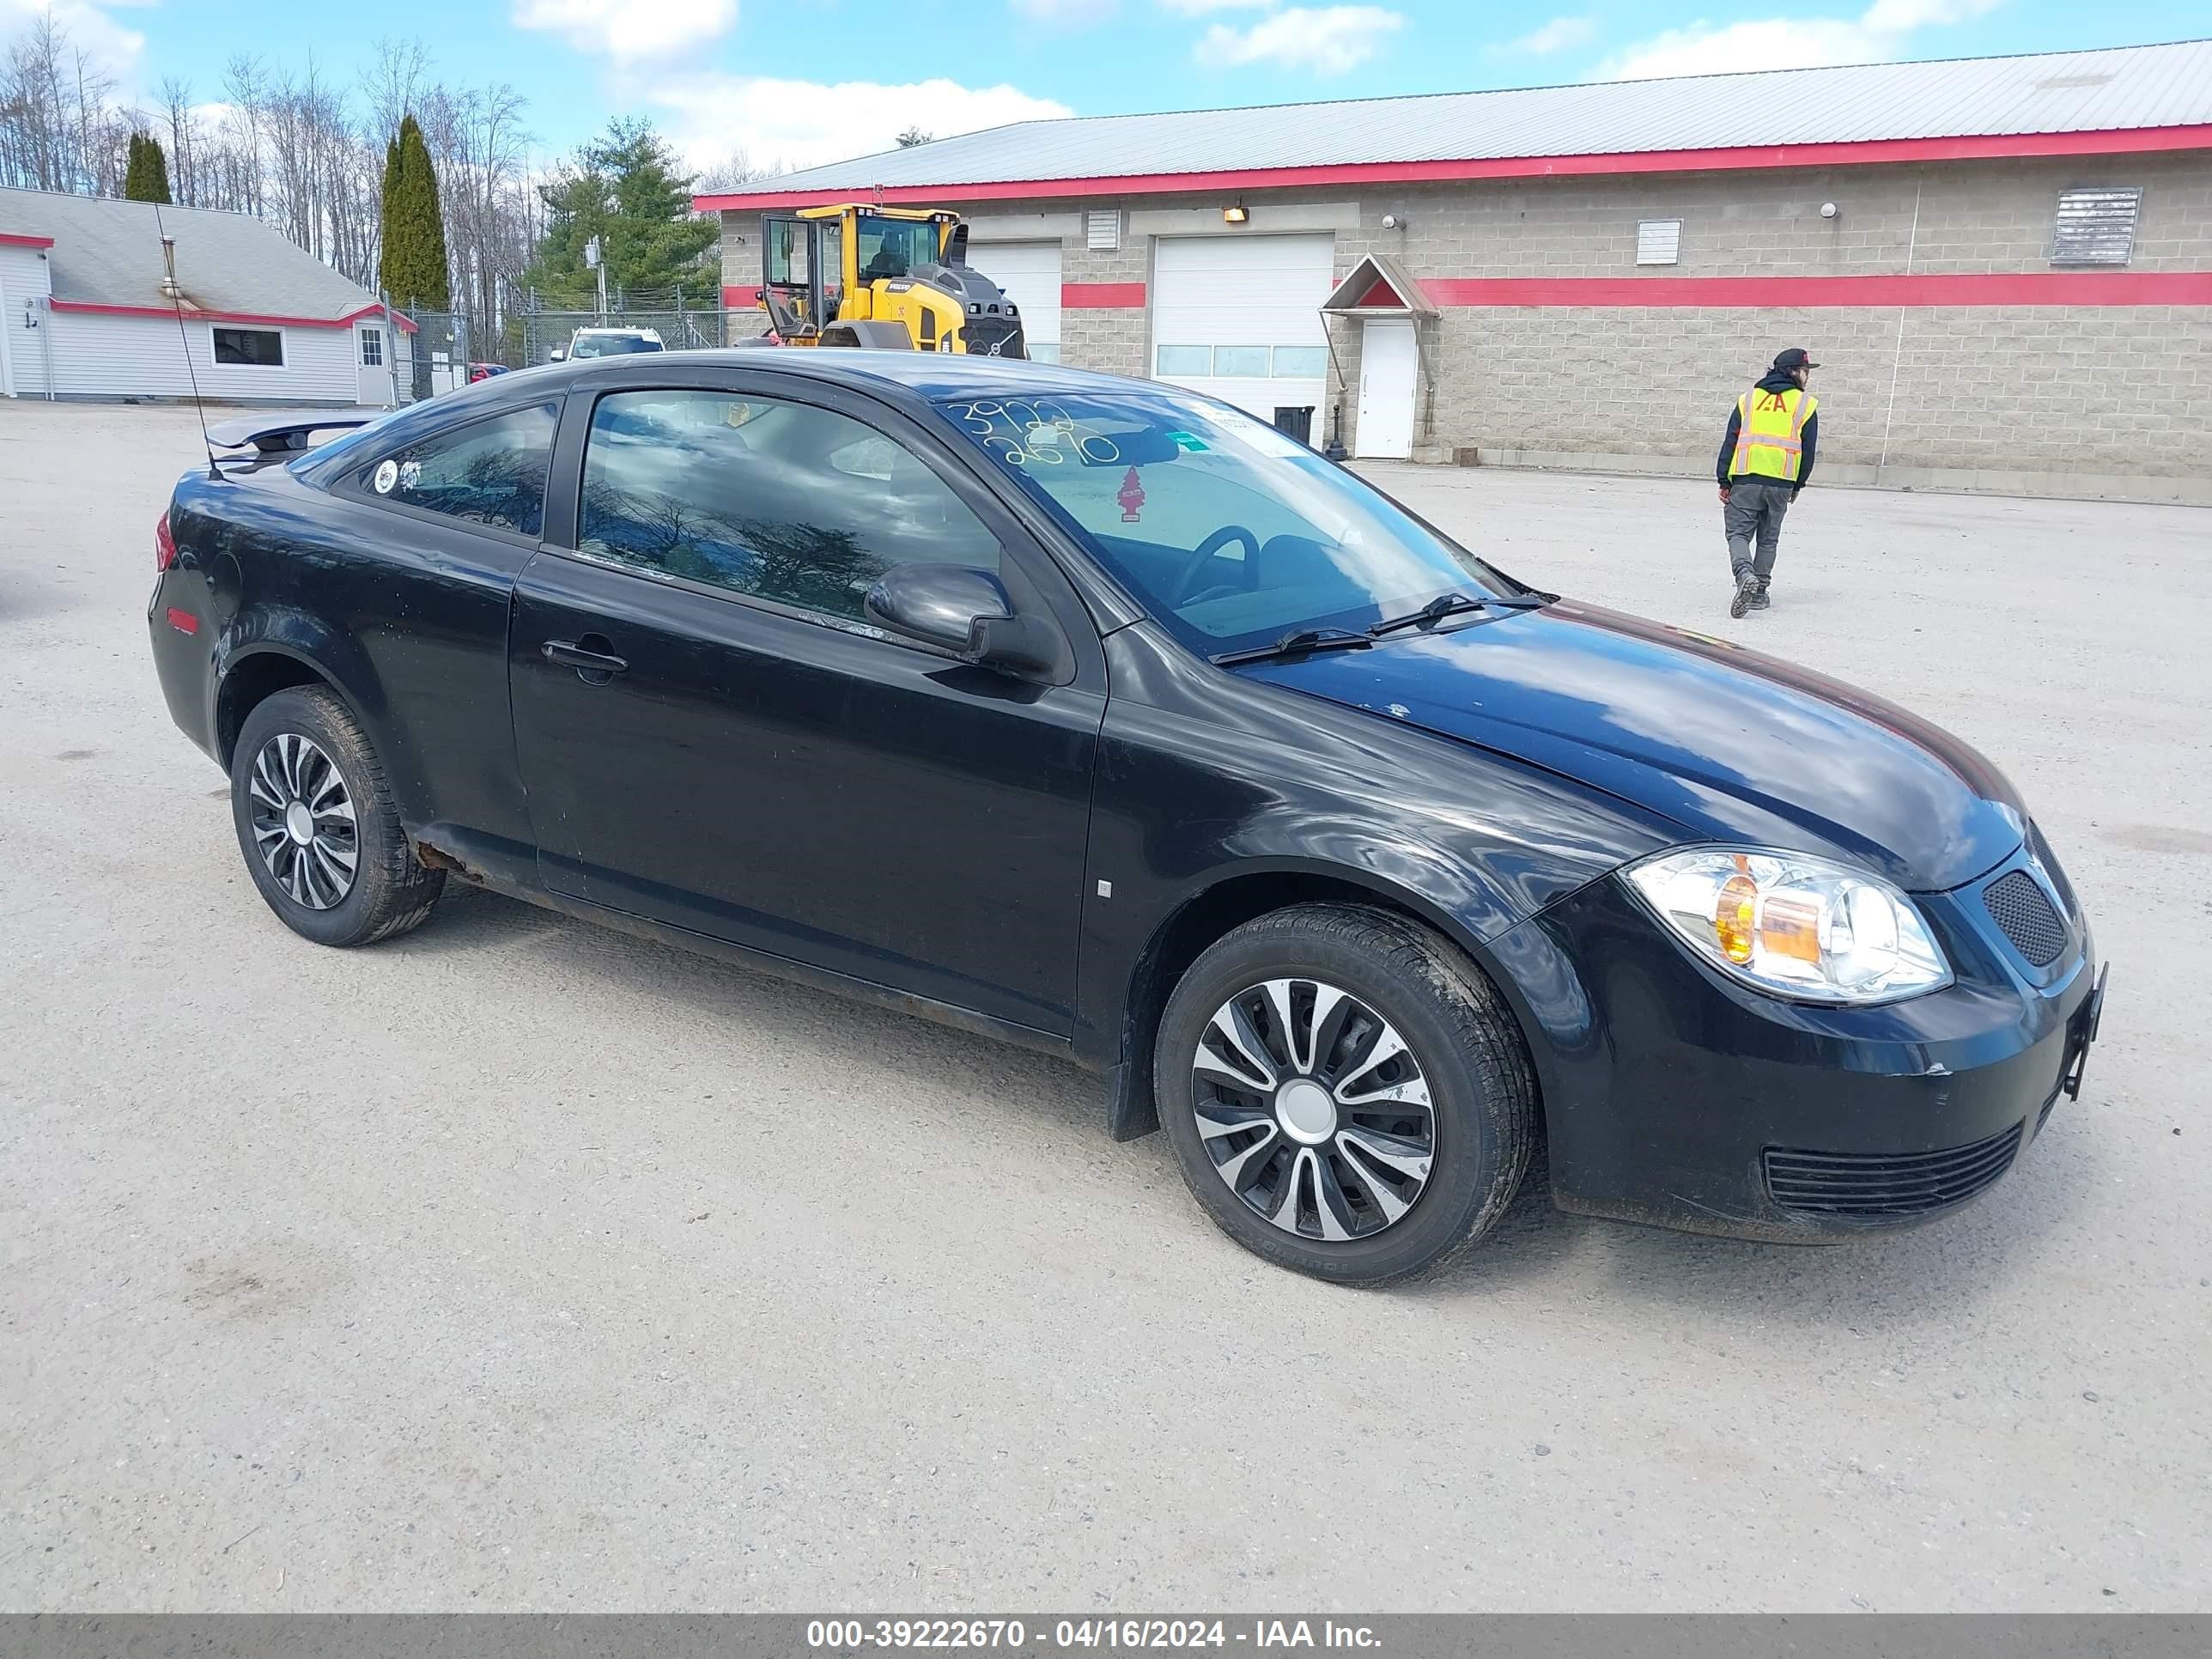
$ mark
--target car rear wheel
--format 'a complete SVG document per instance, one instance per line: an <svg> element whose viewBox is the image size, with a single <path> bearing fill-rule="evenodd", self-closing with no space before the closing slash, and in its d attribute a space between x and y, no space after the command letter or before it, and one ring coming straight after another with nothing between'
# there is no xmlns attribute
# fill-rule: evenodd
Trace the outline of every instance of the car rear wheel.
<svg viewBox="0 0 2212 1659"><path fill-rule="evenodd" d="M1428 1271L1455 1257L1494 1225L1520 1185L1534 1139L1537 1088L1511 1012L1475 967L1439 935L1393 913L1344 904L1312 904L1279 910L1231 932L1199 957L1176 987L1164 1012L1155 1058L1158 1110L1194 1196L1223 1229L1249 1249L1282 1266L1338 1282L1378 1285Z"/></svg>
<svg viewBox="0 0 2212 1659"><path fill-rule="evenodd" d="M400 826L386 781L367 737L340 699L320 688L293 688L273 694L250 711L233 750L231 792L235 830L250 872L266 902L288 927L313 941L340 947L370 943L407 931L424 921L442 890L445 874L420 865Z"/></svg>

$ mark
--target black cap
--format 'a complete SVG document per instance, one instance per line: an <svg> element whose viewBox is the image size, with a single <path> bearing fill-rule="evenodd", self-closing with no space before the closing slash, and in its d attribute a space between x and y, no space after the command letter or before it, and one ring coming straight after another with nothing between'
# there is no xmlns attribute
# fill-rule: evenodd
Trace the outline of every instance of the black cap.
<svg viewBox="0 0 2212 1659"><path fill-rule="evenodd" d="M1800 368L1816 368L1821 366L1810 359L1808 351L1801 348L1788 348L1778 354L1772 363L1773 370L1780 372L1793 372Z"/></svg>

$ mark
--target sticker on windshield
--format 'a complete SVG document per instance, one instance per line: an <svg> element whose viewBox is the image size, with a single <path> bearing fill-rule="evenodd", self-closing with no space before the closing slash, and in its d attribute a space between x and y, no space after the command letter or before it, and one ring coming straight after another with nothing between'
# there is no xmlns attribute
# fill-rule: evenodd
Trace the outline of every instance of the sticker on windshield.
<svg viewBox="0 0 2212 1659"><path fill-rule="evenodd" d="M401 464L398 475L399 488L410 491L418 488L422 464L416 460L409 460Z"/></svg>
<svg viewBox="0 0 2212 1659"><path fill-rule="evenodd" d="M399 470L396 460L387 459L378 465L373 476L372 487L378 495L388 495L397 483Z"/></svg>
<svg viewBox="0 0 2212 1659"><path fill-rule="evenodd" d="M1188 453L1204 453L1209 446L1191 433L1178 430L1168 432L1165 435L1181 449Z"/></svg>

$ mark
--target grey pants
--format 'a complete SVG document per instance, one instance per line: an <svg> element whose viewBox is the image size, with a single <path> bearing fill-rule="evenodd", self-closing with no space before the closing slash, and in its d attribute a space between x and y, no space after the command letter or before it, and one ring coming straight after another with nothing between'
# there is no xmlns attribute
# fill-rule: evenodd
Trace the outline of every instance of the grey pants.
<svg viewBox="0 0 2212 1659"><path fill-rule="evenodd" d="M1729 548L1732 574L1738 578L1749 568L1763 583L1771 577L1777 558L1783 520L1790 503L1792 485L1778 480L1744 478L1735 481L1723 510L1725 534Z"/></svg>

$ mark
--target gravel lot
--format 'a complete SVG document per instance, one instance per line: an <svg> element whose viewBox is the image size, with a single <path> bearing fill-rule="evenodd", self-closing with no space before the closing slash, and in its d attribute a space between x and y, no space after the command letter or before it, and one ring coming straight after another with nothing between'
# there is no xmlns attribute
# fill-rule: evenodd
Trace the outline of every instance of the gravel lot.
<svg viewBox="0 0 2212 1659"><path fill-rule="evenodd" d="M1456 1278L1411 1292L1348 1292L1270 1270L1219 1237L1185 1196L1164 1141L1108 1142L1096 1084L1065 1066L456 888L422 933L361 953L319 951L281 928L243 872L216 769L170 726L145 651L153 519L198 444L187 410L0 404L0 1609L2199 1609L2212 1601L2212 1127L2202 1109L2212 1045L2203 959L2212 896L2212 514L2177 508L1814 491L1790 519L1771 614L1732 624L1713 491L1688 483L1400 468L1386 482L1516 572L1580 596L1751 641L1899 698L1972 739L2018 781L2068 862L2116 971L2086 1091L1986 1201L1929 1231L1814 1252L1700 1239L1561 1216L1536 1189Z"/></svg>

